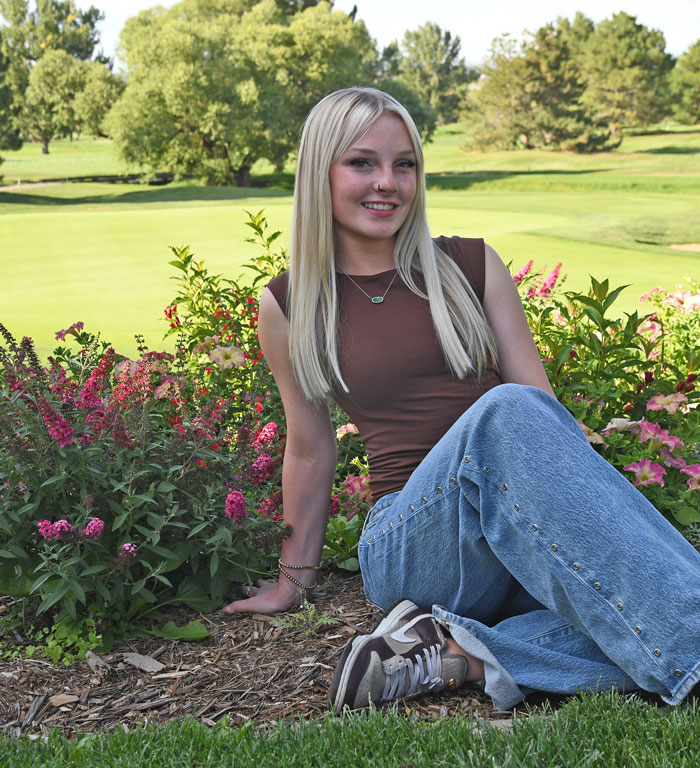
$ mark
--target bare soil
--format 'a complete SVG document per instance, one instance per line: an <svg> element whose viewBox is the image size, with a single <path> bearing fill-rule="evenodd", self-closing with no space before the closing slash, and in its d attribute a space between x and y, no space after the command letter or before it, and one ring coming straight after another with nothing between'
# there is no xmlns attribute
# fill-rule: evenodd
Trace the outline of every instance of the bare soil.
<svg viewBox="0 0 700 768"><path fill-rule="evenodd" d="M0 728L5 734L39 734L56 727L66 735L114 730L120 724L130 730L149 722L157 724L189 718L213 727L225 714L234 725L252 721L258 726L299 717L318 718L327 712L327 695L333 670L345 644L354 634L371 632L381 614L364 599L361 577L333 572L315 599L317 615L326 612L338 622L308 633L304 626L276 627L272 616L231 616L219 612L203 615L177 606L163 615L164 622L172 618L178 626L198 618L212 634L200 643L166 641L151 637L121 641L104 659L89 653L87 658L62 667L39 658L0 662ZM420 717L429 719L470 713L486 719L511 719L513 712L494 712L489 699L478 686L465 686L456 693L398 704L399 712L414 712Z"/></svg>

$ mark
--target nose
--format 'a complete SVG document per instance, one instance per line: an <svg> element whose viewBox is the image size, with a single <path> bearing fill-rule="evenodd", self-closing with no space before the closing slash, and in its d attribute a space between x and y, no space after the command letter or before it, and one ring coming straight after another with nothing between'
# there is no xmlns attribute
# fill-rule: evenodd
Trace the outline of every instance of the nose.
<svg viewBox="0 0 700 768"><path fill-rule="evenodd" d="M396 191L397 187L393 166L381 166L377 171L374 186L376 191L380 193L391 193Z"/></svg>

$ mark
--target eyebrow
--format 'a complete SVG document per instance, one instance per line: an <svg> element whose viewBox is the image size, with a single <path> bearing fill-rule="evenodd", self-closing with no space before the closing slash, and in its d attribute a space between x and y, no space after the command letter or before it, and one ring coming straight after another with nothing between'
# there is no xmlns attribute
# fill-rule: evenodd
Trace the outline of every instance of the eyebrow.
<svg viewBox="0 0 700 768"><path fill-rule="evenodd" d="M377 154L376 150L356 146L352 146L346 151L351 152L359 152L365 154L369 154L373 155ZM408 156L415 156L415 150L411 147L410 149L402 150L396 153L397 155Z"/></svg>

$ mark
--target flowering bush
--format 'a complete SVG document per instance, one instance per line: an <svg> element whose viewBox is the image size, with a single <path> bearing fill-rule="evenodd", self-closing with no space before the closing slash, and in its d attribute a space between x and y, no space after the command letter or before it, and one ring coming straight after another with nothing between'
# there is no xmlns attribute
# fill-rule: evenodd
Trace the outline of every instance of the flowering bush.
<svg viewBox="0 0 700 768"><path fill-rule="evenodd" d="M139 360L120 358L110 346L99 350L99 344L74 324L68 333L84 344L76 355L66 347L42 366L28 337L19 342L0 324L5 346L0 346L0 581L2 593L39 596L38 614L47 613L59 624L66 618L97 617L104 642L109 645L110 626L121 621L128 625L167 602L178 601L202 610L221 604L233 581L245 581L269 571L278 542L285 535L275 516L279 503L277 492L283 442L276 425L259 421L251 411L231 429L230 401L197 394L186 400L182 393L191 386L175 356L143 350Z"/></svg>
<svg viewBox="0 0 700 768"><path fill-rule="evenodd" d="M644 317L635 312L622 319L609 311L624 286L610 290L608 282L592 279L589 294L570 292L553 296L554 283L531 272L532 262L513 276L522 294L527 316L557 398L576 416L590 443L645 494L664 515L681 527L700 521L700 413L697 381L700 365L700 286L692 281L689 290L670 294L659 288L641 299L654 304L656 311Z"/></svg>
<svg viewBox="0 0 700 768"><path fill-rule="evenodd" d="M183 353L183 365L190 378L194 389L232 401L231 415L247 412L251 403L262 418L277 418L282 409L279 394L271 374L264 360L257 336L257 325L259 294L264 284L281 273L286 267L286 251L274 252L273 245L281 233L277 231L269 234L266 220L262 211L254 215L249 212L247 224L253 231L254 235L246 240L261 247L262 254L245 265L255 274L251 282L233 280L209 273L204 263L195 261L189 247L171 249L176 258L169 263L178 270L178 293L164 311L169 327L165 337L175 334Z"/></svg>

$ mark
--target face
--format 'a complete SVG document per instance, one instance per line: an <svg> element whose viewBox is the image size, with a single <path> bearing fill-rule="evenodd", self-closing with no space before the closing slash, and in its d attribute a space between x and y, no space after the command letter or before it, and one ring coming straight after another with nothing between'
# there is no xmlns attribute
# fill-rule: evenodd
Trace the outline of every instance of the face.
<svg viewBox="0 0 700 768"><path fill-rule="evenodd" d="M406 219L416 192L416 156L406 127L399 117L390 113L386 113L379 117L368 131L330 166L330 180L332 206L337 250L340 257L376 251L376 245L391 246L391 254L396 234Z"/></svg>

